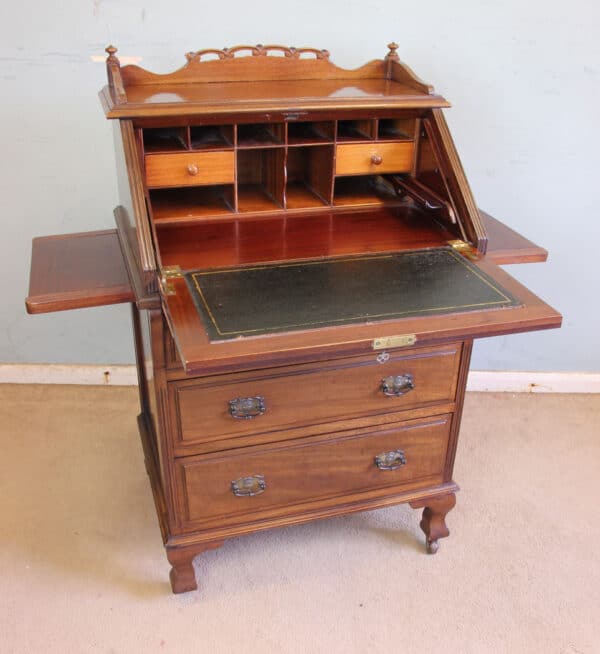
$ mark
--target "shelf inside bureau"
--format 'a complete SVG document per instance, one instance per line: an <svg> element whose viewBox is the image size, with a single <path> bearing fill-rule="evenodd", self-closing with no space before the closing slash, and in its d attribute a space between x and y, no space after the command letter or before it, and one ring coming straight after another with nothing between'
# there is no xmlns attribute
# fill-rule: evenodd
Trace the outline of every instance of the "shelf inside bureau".
<svg viewBox="0 0 600 654"><path fill-rule="evenodd" d="M391 183L381 176L364 175L362 176L340 176L335 179L333 202L334 206L344 207L353 206L370 206L375 205L392 204L399 199Z"/></svg>
<svg viewBox="0 0 600 654"><path fill-rule="evenodd" d="M235 203L234 196L234 190L232 185L219 185L215 186L205 186L181 188L153 189L149 191L149 197L152 205L155 224L184 222L203 218L207 214L214 217L223 217L230 216L234 210Z"/></svg>

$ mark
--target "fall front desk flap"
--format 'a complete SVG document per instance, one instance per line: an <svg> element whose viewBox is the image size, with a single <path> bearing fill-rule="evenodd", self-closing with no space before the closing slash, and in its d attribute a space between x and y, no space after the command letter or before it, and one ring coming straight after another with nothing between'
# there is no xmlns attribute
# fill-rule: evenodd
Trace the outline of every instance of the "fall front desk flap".
<svg viewBox="0 0 600 654"><path fill-rule="evenodd" d="M226 340L242 337L399 318L518 306L519 302L496 282L450 247L443 247L419 251L219 269L198 270L185 273L186 281L211 340Z"/></svg>

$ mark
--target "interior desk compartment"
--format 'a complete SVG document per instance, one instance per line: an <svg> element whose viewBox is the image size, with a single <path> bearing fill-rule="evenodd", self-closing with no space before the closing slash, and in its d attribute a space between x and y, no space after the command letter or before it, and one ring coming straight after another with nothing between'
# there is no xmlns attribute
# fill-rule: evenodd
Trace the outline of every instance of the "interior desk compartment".
<svg viewBox="0 0 600 654"><path fill-rule="evenodd" d="M193 150L201 150L222 149L234 146L234 125L200 125L196 126L192 125L190 128L190 145Z"/></svg>
<svg viewBox="0 0 600 654"><path fill-rule="evenodd" d="M285 193L287 209L298 209L317 206L324 206L331 203L333 170L333 146L313 146L289 148L286 161L286 180Z"/></svg>
<svg viewBox="0 0 600 654"><path fill-rule="evenodd" d="M281 148L257 148L255 149L241 149L237 151L237 182L238 208L240 212L257 212L270 211L283 208L284 204L284 192L285 178L284 173L285 151Z"/></svg>
<svg viewBox="0 0 600 654"><path fill-rule="evenodd" d="M287 144L290 146L332 143L335 137L335 121L299 121L297 122L289 122L287 125Z"/></svg>

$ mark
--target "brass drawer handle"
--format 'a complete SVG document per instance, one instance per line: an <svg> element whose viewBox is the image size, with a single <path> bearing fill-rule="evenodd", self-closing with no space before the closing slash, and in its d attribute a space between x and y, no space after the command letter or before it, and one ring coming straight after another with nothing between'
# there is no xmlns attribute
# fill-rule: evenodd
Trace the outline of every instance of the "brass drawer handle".
<svg viewBox="0 0 600 654"><path fill-rule="evenodd" d="M229 411L231 416L236 419L252 419L265 413L266 409L265 401L263 396L254 396L256 397L236 398L229 401Z"/></svg>
<svg viewBox="0 0 600 654"><path fill-rule="evenodd" d="M381 453L375 456L375 465L381 470L395 470L405 465L406 463L406 458L404 453L401 449Z"/></svg>
<svg viewBox="0 0 600 654"><path fill-rule="evenodd" d="M187 166L187 170L190 176L195 176L199 173L199 169L197 165L195 164L190 164Z"/></svg>
<svg viewBox="0 0 600 654"><path fill-rule="evenodd" d="M377 166L382 164L383 162L383 157L378 153L373 153L371 156L371 162L372 164Z"/></svg>
<svg viewBox="0 0 600 654"><path fill-rule="evenodd" d="M415 388L413 378L411 374L403 374L405 375L389 376L382 380L381 387L382 392L387 396L401 396L406 394Z"/></svg>
<svg viewBox="0 0 600 654"><path fill-rule="evenodd" d="M254 496L263 493L266 487L266 483L263 475L252 475L254 476L242 477L231 482L231 488L234 495L239 497L246 496Z"/></svg>

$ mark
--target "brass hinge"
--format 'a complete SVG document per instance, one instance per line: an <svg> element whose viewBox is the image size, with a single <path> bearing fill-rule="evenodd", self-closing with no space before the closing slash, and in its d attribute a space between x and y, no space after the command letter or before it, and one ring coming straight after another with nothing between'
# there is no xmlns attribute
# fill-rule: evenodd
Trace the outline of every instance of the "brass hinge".
<svg viewBox="0 0 600 654"><path fill-rule="evenodd" d="M448 241L448 245L449 245L460 254L471 260L477 260L479 256L478 252L471 244L459 239L455 240Z"/></svg>
<svg viewBox="0 0 600 654"><path fill-rule="evenodd" d="M161 275L160 282L164 295L175 295L176 292L172 280L180 278L183 276L179 265L165 266L161 270Z"/></svg>

